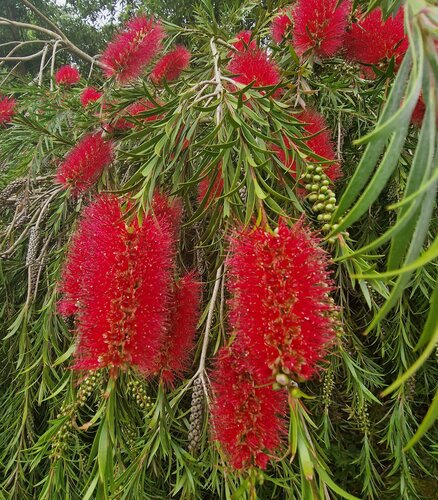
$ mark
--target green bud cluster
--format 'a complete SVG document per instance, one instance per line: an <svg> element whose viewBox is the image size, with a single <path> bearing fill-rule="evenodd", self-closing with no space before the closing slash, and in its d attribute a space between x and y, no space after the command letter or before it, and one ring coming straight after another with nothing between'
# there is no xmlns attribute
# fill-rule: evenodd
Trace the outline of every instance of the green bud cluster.
<svg viewBox="0 0 438 500"><path fill-rule="evenodd" d="M334 371L331 365L325 373L323 383L323 388L322 399L324 407L324 411L327 416L328 414L329 408L332 402L332 395L334 384Z"/></svg>
<svg viewBox="0 0 438 500"><path fill-rule="evenodd" d="M415 396L416 382L416 376L415 374L412 376L406 381L405 388L406 399L412 402L413 401Z"/></svg>
<svg viewBox="0 0 438 500"><path fill-rule="evenodd" d="M82 407L90 396L100 383L102 376L100 369L95 371L91 371L89 375L82 383L78 391L77 396L77 406Z"/></svg>
<svg viewBox="0 0 438 500"><path fill-rule="evenodd" d="M322 231L327 233L337 228L337 225L333 225L329 222L332 220L332 215L337 207L337 202L335 193L330 188L330 180L321 166L308 165L302 179L305 183L305 188L308 192L307 199L312 205L313 211L317 213L317 219L322 225ZM334 243L334 240L329 242Z"/></svg>
<svg viewBox="0 0 438 500"><path fill-rule="evenodd" d="M356 418L359 428L364 435L368 435L370 430L369 414L367 402L364 402L363 405L359 405L358 410L356 413Z"/></svg>
<svg viewBox="0 0 438 500"><path fill-rule="evenodd" d="M152 406L151 399L147 394L145 389L143 385L140 381L136 380L130 380L128 383L128 389L131 395L136 402L140 409L148 409Z"/></svg>
<svg viewBox="0 0 438 500"><path fill-rule="evenodd" d="M203 408L203 402L204 398L202 380L198 378L194 381L192 394L190 416L190 424L188 436L189 442L189 447L188 445L189 452L193 454L199 446L201 439Z"/></svg>
<svg viewBox="0 0 438 500"><path fill-rule="evenodd" d="M124 435L126 445L130 448L134 448L135 442L138 436L137 430L135 426L128 424L127 424L122 427L122 431Z"/></svg>

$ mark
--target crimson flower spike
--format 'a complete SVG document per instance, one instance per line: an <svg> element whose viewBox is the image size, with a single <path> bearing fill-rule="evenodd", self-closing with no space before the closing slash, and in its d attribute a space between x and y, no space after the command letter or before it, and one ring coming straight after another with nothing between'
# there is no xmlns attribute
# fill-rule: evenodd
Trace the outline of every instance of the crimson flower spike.
<svg viewBox="0 0 438 500"><path fill-rule="evenodd" d="M229 464L235 469L246 469L255 466L265 469L268 462L280 448L283 436L286 432L285 427L286 423L283 417L286 406L286 393L282 391L273 391L272 384L266 383L272 372L264 365L261 370L257 367L253 358L248 352L243 344L237 340L229 347L222 348L219 352L211 378L214 398L212 404L212 436L214 440L219 442Z"/></svg>
<svg viewBox="0 0 438 500"><path fill-rule="evenodd" d="M83 107L87 107L90 103L96 102L98 100L102 97L103 93L99 91L93 87L85 87L81 93L80 97L80 101Z"/></svg>
<svg viewBox="0 0 438 500"><path fill-rule="evenodd" d="M0 126L5 126L10 123L15 113L16 102L14 98L10 98L0 95Z"/></svg>
<svg viewBox="0 0 438 500"><path fill-rule="evenodd" d="M174 229L169 223L170 215L162 212L154 217L149 213L144 219L140 228L136 220L128 224L124 219L121 201L110 195L100 197L86 209L74 238L63 272L61 287L63 298L59 306L59 312L66 314L76 313L76 321L78 338L76 348L74 369L89 370L108 367L114 370L135 367L144 375L148 375L153 371L167 325L170 300L170 286L174 265Z"/></svg>
<svg viewBox="0 0 438 500"><path fill-rule="evenodd" d="M248 84L254 81L254 87L259 87L277 85L280 81L280 73L275 63L269 59L268 54L263 50L256 48L249 48L244 51L236 51L228 65L228 71L236 76L232 78L237 82L244 84Z"/></svg>
<svg viewBox="0 0 438 500"><path fill-rule="evenodd" d="M85 135L80 141L68 154L59 167L56 176L57 182L66 188L70 188L74 196L78 196L86 191L97 181L103 170L107 166L111 163L113 156L113 145L111 141L105 141L101 132Z"/></svg>
<svg viewBox="0 0 438 500"><path fill-rule="evenodd" d="M336 154L333 145L330 132L324 117L314 109L308 108L293 117L306 124L303 128L304 135L311 136L305 142L308 147L317 155L328 160L334 160L329 164L323 166L325 173L330 180L334 181L342 176L340 164L336 159ZM297 167L292 156L276 145L270 146L283 164L289 168L294 178L296 177ZM284 135L283 139L285 144L288 149L292 148L292 144L288 138ZM322 160L314 159L315 163ZM305 190L300 194L305 194Z"/></svg>
<svg viewBox="0 0 438 500"><path fill-rule="evenodd" d="M254 367L262 371L268 367L274 377L280 373L307 380L318 371L318 362L322 360L335 337L336 327L333 313L336 309L329 295L333 287L328 268L330 263L328 256L318 245L319 241L301 221L290 227L281 221L275 235L260 228L234 235L231 242L231 255L228 261L229 277L228 289L231 293L229 318L232 331L240 341L245 343L253 361Z"/></svg>
<svg viewBox="0 0 438 500"><path fill-rule="evenodd" d="M293 26L292 15L293 6L287 6L278 13L274 18L271 25L271 35L273 40L276 44L280 44L287 36Z"/></svg>
<svg viewBox="0 0 438 500"><path fill-rule="evenodd" d="M161 343L160 355L156 359L156 367L155 372L160 374L160 378L166 385L172 386L176 378L181 378L189 363L190 356L193 349L197 323L199 315L200 295L200 285L199 278L192 272L182 277L174 283L173 287L171 300L169 306L169 318L167 327Z"/></svg>
<svg viewBox="0 0 438 500"><path fill-rule="evenodd" d="M351 6L350 0L309 0L298 0L293 10L293 21L294 23L292 44L298 56L302 56L304 53L311 52L321 58L329 57L335 55L342 46Z"/></svg>
<svg viewBox="0 0 438 500"><path fill-rule="evenodd" d="M404 11L401 7L394 17L389 17L385 22L383 19L382 10L379 7L371 12L365 17L357 22L352 24L350 31L346 34L345 43L346 55L350 60L361 63L365 65L386 65L392 57L397 67L400 64L408 48L408 39L404 31ZM362 66L367 77L373 78L375 74L369 66ZM355 13L360 17L360 12Z"/></svg>
<svg viewBox="0 0 438 500"><path fill-rule="evenodd" d="M164 38L164 32L160 24L154 20L143 16L139 16L129 21L125 29L114 38L109 44L101 57L101 62L105 65L104 74L108 77L114 76L119 83L125 84L140 76L143 70L147 65L157 54L160 49L162 39Z"/></svg>
<svg viewBox="0 0 438 500"><path fill-rule="evenodd" d="M78 70L74 67L70 65L64 65L58 69L55 75L55 81L57 85L64 86L70 86L75 84L80 81L80 74Z"/></svg>
<svg viewBox="0 0 438 500"><path fill-rule="evenodd" d="M177 46L175 49L166 54L157 62L150 75L151 81L157 85L176 80L189 65L191 54L184 46Z"/></svg>

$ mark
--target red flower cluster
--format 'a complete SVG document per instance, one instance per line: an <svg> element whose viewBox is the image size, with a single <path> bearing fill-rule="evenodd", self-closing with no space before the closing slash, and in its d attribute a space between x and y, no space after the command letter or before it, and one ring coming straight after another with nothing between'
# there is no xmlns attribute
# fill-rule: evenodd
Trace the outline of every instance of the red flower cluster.
<svg viewBox="0 0 438 500"><path fill-rule="evenodd" d="M349 59L366 65L386 65L390 59L394 57L396 65L399 65L408 47L408 40L404 32L404 12L401 7L395 17L391 17L383 22L382 12L380 8L374 10L361 20L353 24L345 39L346 54ZM366 73L368 77L374 74L368 67Z"/></svg>
<svg viewBox="0 0 438 500"><path fill-rule="evenodd" d="M243 51L239 51L235 53L228 65L228 71L236 76L233 78L235 81L246 85L254 81L254 87L259 87L277 85L280 81L280 73L275 63L269 59L268 54L264 51L257 48L251 49Z"/></svg>
<svg viewBox="0 0 438 500"><path fill-rule="evenodd" d="M328 272L329 261L327 254L318 246L319 242L300 221L290 228L281 221L275 234L269 233L260 228L240 233L233 238L231 244L231 256L228 261L230 300L230 321L231 331L236 337L232 345L221 351L213 377L214 394L213 417L214 436L221 444L233 466L239 468L255 465L265 467L268 460L281 444L282 420L286 395L284 391L275 392L272 386L277 376L307 379L316 373L329 345L335 337L334 307L329 296L332 284Z"/></svg>
<svg viewBox="0 0 438 500"><path fill-rule="evenodd" d="M126 83L140 76L145 66L150 62L160 49L161 42L164 37L164 33L160 24L151 19L141 16L131 20L127 25L125 30L117 35L113 41L108 45L101 58L101 61L105 66L104 72L107 77L115 76L120 83Z"/></svg>
<svg viewBox="0 0 438 500"><path fill-rule="evenodd" d="M421 127L424 118L425 112L426 111L424 99L422 95L420 95L411 117L411 123L417 127Z"/></svg>
<svg viewBox="0 0 438 500"><path fill-rule="evenodd" d="M217 174L214 172L202 179L198 187L198 203L201 204L208 194L207 204L209 204L215 199L223 195L224 183L222 172L222 167L221 162L218 166L218 170ZM213 182L210 190L210 186L212 182L212 177L216 175Z"/></svg>
<svg viewBox="0 0 438 500"><path fill-rule="evenodd" d="M89 106L87 105L94 102L95 102L101 98L103 94L103 93L97 90L93 87L85 87L81 93L80 97L80 101L83 107Z"/></svg>
<svg viewBox="0 0 438 500"><path fill-rule="evenodd" d="M293 23L292 11L293 9L291 5L280 11L278 15L273 19L271 27L271 34L272 38L275 43L280 44L287 36L288 32L292 29Z"/></svg>
<svg viewBox="0 0 438 500"><path fill-rule="evenodd" d="M15 113L16 102L14 98L10 98L0 95L0 126L4 126L10 122L12 118Z"/></svg>
<svg viewBox="0 0 438 500"><path fill-rule="evenodd" d="M252 31L248 30L244 30L236 34L235 38L236 40L232 45L238 51L243 52L249 49L253 50L257 48L256 40L252 39ZM229 57L234 53L235 52L230 52Z"/></svg>
<svg viewBox="0 0 438 500"><path fill-rule="evenodd" d="M189 65L191 54L184 46L177 46L176 48L163 56L162 56L153 69L150 76L151 81L158 85L166 81L169 82L176 80L180 75Z"/></svg>
<svg viewBox="0 0 438 500"><path fill-rule="evenodd" d="M61 85L68 86L76 84L80 81L80 74L78 70L74 67L70 65L64 65L58 69L55 75L55 81L57 85Z"/></svg>
<svg viewBox="0 0 438 500"><path fill-rule="evenodd" d="M334 309L329 294L331 287L328 268L329 262L327 254L318 246L319 242L300 221L291 228L280 222L277 235L269 233L260 228L236 236L232 242L230 258L228 262L230 276L229 289L233 296L230 302L230 323L234 332L247 343L248 348L254 356L254 363L259 364L262 371L267 365L273 374L284 373L308 380L317 370L317 364L325 355L327 346L335 337L334 321L329 313Z"/></svg>
<svg viewBox="0 0 438 500"><path fill-rule="evenodd" d="M74 368L87 370L108 367L112 368L134 366L145 376L150 376L158 371L157 360L165 362L163 380L171 382L184 368L194 334L198 304L199 287L192 274L182 278L172 294L171 288L174 266L176 216L180 216L180 206L171 204L163 195L154 197L152 211L143 218L141 227L136 219L130 223L124 220L121 201L113 196L102 196L86 209L77 231L74 236L63 273L61 289L64 295L58 310L65 315L76 314L77 330L79 336L76 348Z"/></svg>
<svg viewBox="0 0 438 500"><path fill-rule="evenodd" d="M167 385L173 385L175 378L180 378L187 368L188 356L193 349L196 327L199 314L200 292L200 283L196 278L194 273L190 273L178 280L173 286L172 295L169 306L170 312L167 327L161 342L161 349L159 354L156 358L155 368L155 372L160 374L161 380Z"/></svg>
<svg viewBox="0 0 438 500"><path fill-rule="evenodd" d="M232 467L236 469L248 468L252 466L266 468L268 461L281 444L281 439L285 426L285 422L281 417L285 411L285 393L272 390L271 383L266 383L271 371L265 367L264 374L254 368L254 360L241 343L236 342L229 348L225 347L220 350L216 363L212 386L214 394L214 400L212 408L213 436L221 445Z"/></svg>
<svg viewBox="0 0 438 500"><path fill-rule="evenodd" d="M338 0L298 0L293 10L294 27L293 34L293 46L298 56L311 51L321 58L332 56L341 48L351 6L350 0L343 0L340 4Z"/></svg>
<svg viewBox="0 0 438 500"><path fill-rule="evenodd" d="M124 115L120 116L109 126L107 126L107 131L111 132L115 130L119 131L131 129L135 127L135 123L126 119L124 116L129 117L133 117L138 115L144 112L149 111L155 108L155 105L150 101L145 100L141 100L132 104L126 108ZM141 122L149 122L154 121L160 118L160 115L152 115L140 119Z"/></svg>
<svg viewBox="0 0 438 500"><path fill-rule="evenodd" d="M327 125L323 116L316 111L311 109L307 109L294 117L304 123L304 131L308 134L309 138L305 142L308 147L317 155L329 160L335 160L336 156L332 143L330 131L327 129ZM273 144L272 148L276 153L281 162L289 168L295 179L296 176L296 165L292 155L286 155L283 149ZM333 181L337 180L342 174L339 162L333 161L325 167L325 174ZM286 136L283 137L286 147L292 148L292 144ZM314 161L317 162L322 161L315 158Z"/></svg>
<svg viewBox="0 0 438 500"><path fill-rule="evenodd" d="M90 188L96 182L104 168L111 163L113 155L113 145L111 141L105 141L102 136L101 132L87 134L70 152L59 167L56 176L56 180L66 188L71 188L72 194L76 196L81 194Z"/></svg>
<svg viewBox="0 0 438 500"><path fill-rule="evenodd" d="M147 217L140 228L137 223L126 226L119 201L114 197L106 196L100 198L86 209L78 231L75 236L64 273L63 291L65 295L61 308L64 312L75 309L77 313L77 328L79 336L76 352L75 369L94 369L106 366L119 367L126 363L137 366L143 372L149 372L160 347L160 336L164 330L167 317L168 288L172 267L172 240L166 221L160 220L156 222L152 217Z"/></svg>

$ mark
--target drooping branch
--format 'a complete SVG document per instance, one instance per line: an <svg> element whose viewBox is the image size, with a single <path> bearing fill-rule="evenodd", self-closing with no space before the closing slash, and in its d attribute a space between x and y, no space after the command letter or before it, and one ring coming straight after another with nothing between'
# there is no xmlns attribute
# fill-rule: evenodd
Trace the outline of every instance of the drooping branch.
<svg viewBox="0 0 438 500"><path fill-rule="evenodd" d="M53 31L63 38L65 38L65 36L63 32L48 18L36 7L31 3L27 0L21 0L21 3L25 5L27 7L34 12L34 14L47 24Z"/></svg>
<svg viewBox="0 0 438 500"><path fill-rule="evenodd" d="M44 34L48 36L53 40L57 40L65 46L70 52L74 54L81 59L90 63L95 64L101 68L105 66L93 57L83 51L69 40L64 34L59 34L59 30L56 32L40 26L32 24L15 21L2 17L0 17L0 25L6 25L15 27L39 32Z"/></svg>

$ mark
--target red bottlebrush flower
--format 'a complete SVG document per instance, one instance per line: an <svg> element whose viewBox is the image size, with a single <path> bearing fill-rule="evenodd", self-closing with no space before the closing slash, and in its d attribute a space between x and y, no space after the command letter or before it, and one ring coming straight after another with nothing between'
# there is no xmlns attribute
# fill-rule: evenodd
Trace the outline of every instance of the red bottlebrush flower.
<svg viewBox="0 0 438 500"><path fill-rule="evenodd" d="M298 0L293 12L294 25L293 36L293 46L298 56L302 56L306 52L311 51L321 58L333 56L339 50L342 45L347 23L347 19L351 8L351 4L349 0L344 0L338 5L338 0Z"/></svg>
<svg viewBox="0 0 438 500"><path fill-rule="evenodd" d="M125 109L124 114L117 118L107 127L107 131L111 132L115 130L120 131L131 129L135 127L135 123L126 119L124 116L129 117L133 117L138 115L141 113L152 110L155 106L152 102L148 101L141 100L132 104ZM145 122L149 122L154 121L160 118L160 115L156 114L141 119L138 121Z"/></svg>
<svg viewBox="0 0 438 500"><path fill-rule="evenodd" d="M277 16L273 19L271 27L271 35L273 40L276 44L280 44L287 36L293 25L293 18L292 16L293 6L289 6L280 11Z"/></svg>
<svg viewBox="0 0 438 500"><path fill-rule="evenodd" d="M261 371L253 368L255 361L240 342L236 341L231 346L220 350L212 377L212 385L214 396L212 408L212 418L213 438L220 443L231 465L236 469L248 468L252 466L266 468L268 461L280 446L285 424L281 417L284 413L285 405L285 393L281 391L274 391L271 384L265 382L272 373L266 366Z"/></svg>
<svg viewBox="0 0 438 500"><path fill-rule="evenodd" d="M323 116L316 111L311 109L307 109L294 117L306 124L303 128L310 138L305 141L307 146L317 155L329 160L335 160L336 156L331 139L331 135ZM293 157L286 154L284 150L274 144L272 148L276 153L281 162L289 168L294 178L296 177L296 172L297 168ZM334 181L341 177L342 174L339 162L333 161L332 163L323 165L324 170L329 179ZM292 144L287 137L283 137L286 147L291 148ZM314 161L317 162L322 161L315 158Z"/></svg>
<svg viewBox="0 0 438 500"><path fill-rule="evenodd" d="M161 380L167 385L173 385L176 378L180 378L183 374L187 367L190 355L193 348L196 327L199 315L200 291L200 283L196 278L194 273L189 273L175 283L170 304L169 324L163 337L160 355L156 359L156 372L160 374Z"/></svg>
<svg viewBox="0 0 438 500"><path fill-rule="evenodd" d="M425 112L425 105L424 100L422 95L420 95L411 117L411 123L417 127L421 127L424 118Z"/></svg>
<svg viewBox="0 0 438 500"><path fill-rule="evenodd" d="M257 49L257 45L256 40L252 39L252 30L245 30L236 34L235 39L238 39L231 44L235 47L237 51L242 52L249 50L253 50ZM234 52L230 52L228 56L230 57Z"/></svg>
<svg viewBox="0 0 438 500"><path fill-rule="evenodd" d="M150 76L152 82L156 84L161 84L165 81L170 82L176 80L180 75L189 65L191 54L184 46L177 46L176 48L163 56L162 56L153 69Z"/></svg>
<svg viewBox="0 0 438 500"><path fill-rule="evenodd" d="M6 126L11 120L15 113L16 102L14 98L10 98L0 95L0 126Z"/></svg>
<svg viewBox="0 0 438 500"><path fill-rule="evenodd" d="M207 204L209 204L215 199L223 195L224 183L222 172L222 167L221 162L218 166L218 171L214 179L211 189L210 186L212 182L212 178L214 174L207 176L200 181L198 188L198 203L201 204L206 197L208 192ZM211 190L208 194L209 189Z"/></svg>
<svg viewBox="0 0 438 500"><path fill-rule="evenodd" d="M170 200L168 196L161 192L155 191L151 206L151 217L158 221L163 221L167 226L173 230L174 239L177 240L183 213L183 207L180 199L178 198Z"/></svg>
<svg viewBox="0 0 438 500"><path fill-rule="evenodd" d="M136 221L129 224L124 220L120 201L112 196L102 196L86 209L75 237L64 269L61 290L65 293L59 309L65 313L77 312L77 331L79 336L75 356L75 369L94 369L104 367L136 366L143 374L150 374L159 351L168 316L169 290L173 268L174 241L172 231L164 217L159 219L145 216L141 228Z"/></svg>
<svg viewBox="0 0 438 500"><path fill-rule="evenodd" d="M85 136L70 152L59 167L56 176L57 182L61 184L66 188L71 188L72 194L76 196L83 193L88 189L96 182L104 168L111 163L113 155L113 145L111 141L105 141L102 136L102 132L96 132Z"/></svg>
<svg viewBox="0 0 438 500"><path fill-rule="evenodd" d="M57 85L61 85L68 86L76 84L80 81L80 74L78 70L74 67L70 65L64 65L58 69L55 75L55 81Z"/></svg>
<svg viewBox="0 0 438 500"><path fill-rule="evenodd" d="M153 58L159 51L161 42L164 37L164 33L161 25L152 19L141 16L133 19L127 24L126 29L117 35L113 41L109 43L100 60L105 66L104 72L107 77L115 76L119 83L126 83L140 76L144 68Z"/></svg>
<svg viewBox="0 0 438 500"><path fill-rule="evenodd" d="M136 116L142 113L147 112L154 109L155 105L150 101L142 100L134 103L128 107L127 112L132 116ZM156 114L150 115L141 119L141 121L148 122L154 121L160 118L161 115Z"/></svg>
<svg viewBox="0 0 438 500"><path fill-rule="evenodd" d="M346 33L345 41L346 55L350 60L369 65L385 65L393 56L396 65L399 65L408 47L408 40L404 32L404 12L401 7L395 17L390 17L385 21L383 21L382 12L380 8L374 10L361 20L353 24L350 31ZM371 77L370 70L365 73Z"/></svg>
<svg viewBox="0 0 438 500"><path fill-rule="evenodd" d="M254 82L254 87L277 85L280 81L280 76L279 71L275 63L269 59L267 53L259 49L253 49L240 52L236 52L228 65L228 71L235 75L234 80L245 85Z"/></svg>
<svg viewBox="0 0 438 500"><path fill-rule="evenodd" d="M327 254L318 245L319 241L300 221L291 228L280 222L277 234L268 233L261 228L243 232L232 239L231 256L228 261L229 277L229 289L232 294L230 302L230 324L239 342L244 342L251 354L254 366L262 371L269 367L272 383L276 374L282 373L291 374L303 379L309 379L318 369L318 363L325 356L328 345L335 339L334 305L329 296L332 286L328 269L330 262Z"/></svg>
<svg viewBox="0 0 438 500"><path fill-rule="evenodd" d="M80 97L80 101L83 107L89 106L87 105L94 102L95 102L101 98L103 94L104 93L100 92L93 87L85 87L81 93Z"/></svg>

